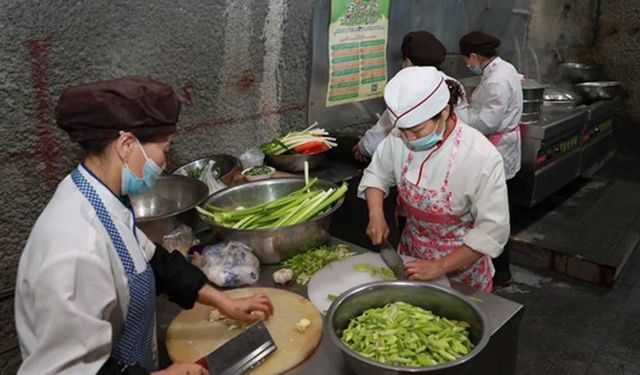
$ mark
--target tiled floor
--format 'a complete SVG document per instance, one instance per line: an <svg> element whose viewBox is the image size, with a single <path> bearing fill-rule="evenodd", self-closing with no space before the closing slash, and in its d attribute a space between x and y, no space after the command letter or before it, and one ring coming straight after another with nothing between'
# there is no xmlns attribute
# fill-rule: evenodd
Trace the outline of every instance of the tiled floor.
<svg viewBox="0 0 640 375"><path fill-rule="evenodd" d="M640 249L636 249L613 288L607 288L569 278L550 271L534 270L513 266L515 283L510 287L498 290L497 294L525 305L525 313L520 330L519 353L517 375L574 375L640 375ZM640 163L638 159L617 158L599 173L599 177L610 178L630 182L640 182Z"/></svg>

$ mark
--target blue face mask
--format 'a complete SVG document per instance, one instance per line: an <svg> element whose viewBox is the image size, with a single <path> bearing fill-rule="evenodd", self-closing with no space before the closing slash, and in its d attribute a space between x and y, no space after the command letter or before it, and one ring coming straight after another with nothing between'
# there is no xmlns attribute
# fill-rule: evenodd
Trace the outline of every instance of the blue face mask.
<svg viewBox="0 0 640 375"><path fill-rule="evenodd" d="M136 195L143 194L149 191L156 182L164 170L155 163L152 159L148 158L141 144L138 142L139 147L140 147L145 158L145 163L143 167L143 177L139 178L132 172L126 163L122 170L121 194L125 195Z"/></svg>
<svg viewBox="0 0 640 375"><path fill-rule="evenodd" d="M467 68L475 75L481 76L483 73L483 69L479 67L470 65L467 65Z"/></svg>
<svg viewBox="0 0 640 375"><path fill-rule="evenodd" d="M440 133L436 133L435 128L434 131L428 135L418 139L411 141L407 140L408 146L414 151L426 151L431 149L443 140L444 126Z"/></svg>

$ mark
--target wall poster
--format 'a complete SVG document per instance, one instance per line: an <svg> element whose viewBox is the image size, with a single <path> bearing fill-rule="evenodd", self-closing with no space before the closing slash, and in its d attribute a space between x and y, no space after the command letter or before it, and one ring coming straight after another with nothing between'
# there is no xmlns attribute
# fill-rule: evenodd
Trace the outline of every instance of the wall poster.
<svg viewBox="0 0 640 375"><path fill-rule="evenodd" d="M390 0L332 0L329 30L328 49L330 71L326 100L327 107L382 97L387 80L387 69L386 52L388 33L388 23Z"/></svg>

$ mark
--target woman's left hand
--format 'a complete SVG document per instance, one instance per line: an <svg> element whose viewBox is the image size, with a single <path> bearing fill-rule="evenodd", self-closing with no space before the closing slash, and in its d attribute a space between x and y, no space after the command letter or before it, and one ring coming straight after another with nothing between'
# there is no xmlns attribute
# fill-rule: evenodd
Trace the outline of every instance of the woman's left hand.
<svg viewBox="0 0 640 375"><path fill-rule="evenodd" d="M260 293L247 298L229 299L219 306L220 309L223 314L231 319L243 322L254 322L258 320L268 320L275 310L270 300L266 295Z"/></svg>
<svg viewBox="0 0 640 375"><path fill-rule="evenodd" d="M408 279L413 280L421 280L425 281L430 280L434 280L446 274L442 266L442 265L439 261L423 260L414 260L406 263L404 268Z"/></svg>

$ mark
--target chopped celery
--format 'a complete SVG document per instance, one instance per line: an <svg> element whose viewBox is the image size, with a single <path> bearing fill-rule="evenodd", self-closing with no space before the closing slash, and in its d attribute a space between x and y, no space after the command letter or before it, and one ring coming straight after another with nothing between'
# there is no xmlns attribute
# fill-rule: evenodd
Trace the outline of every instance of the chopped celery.
<svg viewBox="0 0 640 375"><path fill-rule="evenodd" d="M334 246L323 246L295 256L284 261L283 266L292 270L296 278L296 282L302 285L306 285L310 279L316 272L329 263L346 258L354 254L347 245L341 244Z"/></svg>
<svg viewBox="0 0 640 375"><path fill-rule="evenodd" d="M380 267L367 263L361 263L353 265L354 269L358 272L369 273L373 277L379 276L385 280L392 280L396 278L392 271L388 268L384 267Z"/></svg>
<svg viewBox="0 0 640 375"><path fill-rule="evenodd" d="M446 363L468 354L474 346L469 337L469 323L462 321L452 320L438 316L430 311L402 302L395 302L380 308L374 308L366 310L360 315L352 319L341 335L342 342L350 348L362 355L382 363L411 367L423 367Z"/></svg>

